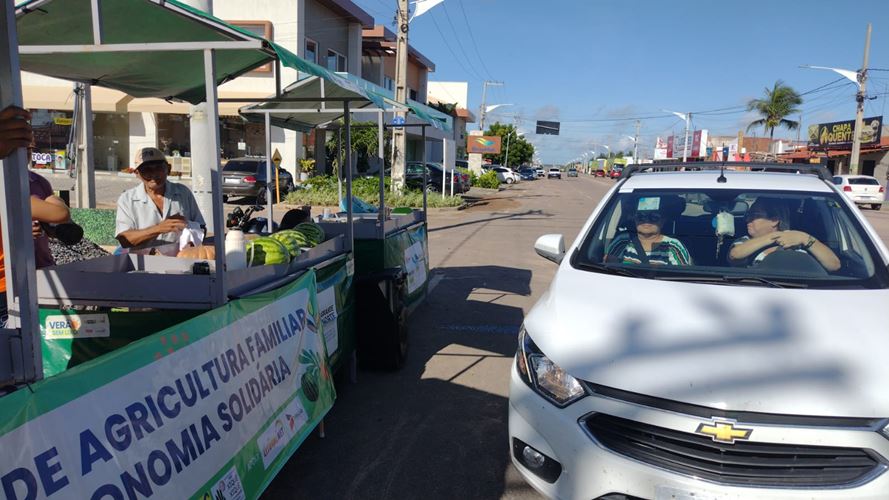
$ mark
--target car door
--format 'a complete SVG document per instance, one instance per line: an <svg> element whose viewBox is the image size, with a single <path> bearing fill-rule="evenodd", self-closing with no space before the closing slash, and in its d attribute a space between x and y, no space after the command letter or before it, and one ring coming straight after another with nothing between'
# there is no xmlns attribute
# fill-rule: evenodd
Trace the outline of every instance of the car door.
<svg viewBox="0 0 889 500"><path fill-rule="evenodd" d="M409 163L406 165L405 182L408 187L414 189L424 189L423 165L419 163Z"/></svg>

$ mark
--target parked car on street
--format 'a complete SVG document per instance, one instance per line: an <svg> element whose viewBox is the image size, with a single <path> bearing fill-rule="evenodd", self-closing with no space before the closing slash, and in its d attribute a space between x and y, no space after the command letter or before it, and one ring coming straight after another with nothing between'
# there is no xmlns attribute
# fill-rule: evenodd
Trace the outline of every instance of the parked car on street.
<svg viewBox="0 0 889 500"><path fill-rule="evenodd" d="M558 167L553 167L548 170L547 174L547 178L549 179L554 178L561 179L561 171Z"/></svg>
<svg viewBox="0 0 889 500"><path fill-rule="evenodd" d="M567 177L578 177L578 173L576 169L577 168L569 168L567 171Z"/></svg>
<svg viewBox="0 0 889 500"><path fill-rule="evenodd" d="M889 491L889 399L887 395L889 338L882 327L889 298L889 251L864 216L822 167L789 164L763 171L720 170L720 163L695 164L696 171L678 171L684 164L658 165L658 172L638 172L633 166L601 202L567 249L562 234L542 235L535 244L536 253L559 264L551 285L524 319L510 381L508 438L513 463L529 484L549 498L739 499L744 498L883 498ZM609 300L589 300L589 290L607 290ZM739 164L756 170L763 164Z"/></svg>
<svg viewBox="0 0 889 500"><path fill-rule="evenodd" d="M452 169L448 170L444 175L444 185L442 184L443 168L440 163L426 162L427 171L426 186L427 191L434 192L440 192L450 193L452 176L454 176L454 194L460 194L467 192L470 188L470 182L469 175ZM423 164L420 162L408 162L406 166L405 181L408 187L415 189L423 189Z"/></svg>
<svg viewBox="0 0 889 500"><path fill-rule="evenodd" d="M537 167L535 170L535 172L538 178L542 178L546 176L546 171L541 167Z"/></svg>
<svg viewBox="0 0 889 500"><path fill-rule="evenodd" d="M499 166L496 167L492 170L497 173L498 180L502 183L511 184L521 181L519 174L510 168Z"/></svg>
<svg viewBox="0 0 889 500"><path fill-rule="evenodd" d="M612 179L619 179L621 175L623 168L621 167L614 167L610 172L609 177Z"/></svg>
<svg viewBox="0 0 889 500"><path fill-rule="evenodd" d="M266 159L262 157L241 157L229 160L222 169L222 181L223 201L227 202L230 197L242 197L255 198L257 203L265 202L266 178ZM285 170L278 168L278 183L282 198L294 189L293 176ZM271 180L273 191L275 186L275 167L273 163Z"/></svg>
<svg viewBox="0 0 889 500"><path fill-rule="evenodd" d="M841 175L833 177L833 182L847 197L860 206L869 205L871 209L879 210L883 202L885 190L884 188L875 177L860 175Z"/></svg>
<svg viewBox="0 0 889 500"><path fill-rule="evenodd" d="M595 173L595 177L603 177L603 179L606 175L605 171L603 170L596 170Z"/></svg>
<svg viewBox="0 0 889 500"><path fill-rule="evenodd" d="M529 167L519 168L519 173L521 180L536 180L537 176L536 171L532 168Z"/></svg>

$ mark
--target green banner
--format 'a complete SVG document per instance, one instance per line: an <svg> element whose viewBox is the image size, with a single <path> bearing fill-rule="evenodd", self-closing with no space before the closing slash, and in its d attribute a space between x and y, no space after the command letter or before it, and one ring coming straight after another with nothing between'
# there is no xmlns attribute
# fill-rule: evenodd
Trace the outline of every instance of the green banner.
<svg viewBox="0 0 889 500"><path fill-rule="evenodd" d="M283 465L332 406L335 396L318 309L315 271L310 271L293 283L272 292L238 300L171 327L1 398L0 416L0 489L7 498L165 498L236 499L257 498Z"/></svg>
<svg viewBox="0 0 889 500"><path fill-rule="evenodd" d="M406 288L407 296L405 302L410 311L421 303L425 296L427 287L429 268L427 233L426 224L419 224L385 237L385 248L384 267L403 267L406 277Z"/></svg>
<svg viewBox="0 0 889 500"><path fill-rule="evenodd" d="M355 312L354 265L351 253L321 268L316 269L317 277L317 291L319 316L323 328L329 363L334 371L338 371L349 358L356 348Z"/></svg>

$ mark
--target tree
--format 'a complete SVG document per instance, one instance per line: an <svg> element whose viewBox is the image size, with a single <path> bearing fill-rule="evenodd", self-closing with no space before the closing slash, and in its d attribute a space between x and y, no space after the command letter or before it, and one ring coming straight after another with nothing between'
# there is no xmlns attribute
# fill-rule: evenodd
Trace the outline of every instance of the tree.
<svg viewBox="0 0 889 500"><path fill-rule="evenodd" d="M771 89L765 88L765 94L763 98L750 100L747 105L747 111L755 111L762 117L748 124L747 130L761 125L769 134L770 139L773 139L775 127L783 126L790 130L795 130L800 126L799 122L787 119L787 116L795 115L800 112L798 107L803 103L802 97L792 88L786 85L779 79Z"/></svg>
<svg viewBox="0 0 889 500"><path fill-rule="evenodd" d="M378 133L377 122L367 121L369 122L352 122L353 127L351 131L351 139L353 154L357 159L356 167L360 173L369 170L371 158L376 159L378 155ZM339 162L337 158L339 134L335 129L326 144L326 150L327 166L338 169ZM391 133L387 131L384 135L384 148L388 151L391 140ZM388 167L388 158L385 159ZM338 124L343 124L341 119ZM345 135L345 129L342 134Z"/></svg>
<svg viewBox="0 0 889 500"><path fill-rule="evenodd" d="M457 103L434 102L429 104L429 106L445 114L452 116L454 115L457 108Z"/></svg>
<svg viewBox="0 0 889 500"><path fill-rule="evenodd" d="M484 159L490 159L494 164L507 165L506 158L507 142L509 146L509 158L508 165L515 166L531 162L535 151L534 146L522 137L517 135L516 129L513 125L497 123L492 124L484 134L488 136L501 136L501 154L488 154L484 155Z"/></svg>

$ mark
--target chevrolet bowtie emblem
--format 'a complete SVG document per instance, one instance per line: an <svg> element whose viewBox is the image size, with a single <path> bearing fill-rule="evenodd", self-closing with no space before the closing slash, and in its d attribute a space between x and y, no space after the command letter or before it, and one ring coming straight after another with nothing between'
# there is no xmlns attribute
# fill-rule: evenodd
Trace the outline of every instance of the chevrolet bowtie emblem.
<svg viewBox="0 0 889 500"><path fill-rule="evenodd" d="M695 432L704 435L708 436L715 442L730 444L734 444L736 440L748 440L752 432L752 429L736 428L733 422L721 421L716 420L710 423L701 423Z"/></svg>

